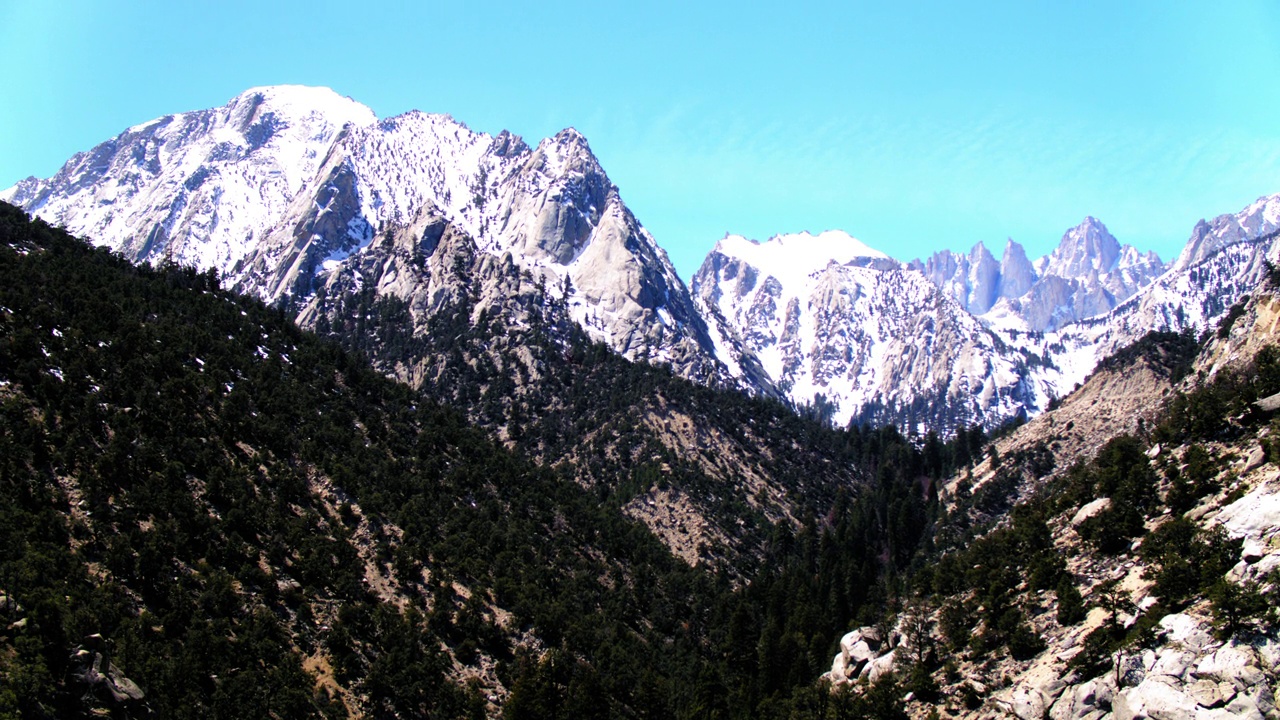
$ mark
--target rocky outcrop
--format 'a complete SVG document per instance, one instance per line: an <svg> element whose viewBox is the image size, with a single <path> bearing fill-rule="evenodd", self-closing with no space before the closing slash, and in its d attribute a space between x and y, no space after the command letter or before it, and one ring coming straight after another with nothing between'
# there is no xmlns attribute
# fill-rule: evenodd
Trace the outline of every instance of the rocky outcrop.
<svg viewBox="0 0 1280 720"><path fill-rule="evenodd" d="M873 683L885 675L893 672L898 648L903 640L902 634L894 631L886 638L880 630L874 627L864 627L851 631L840 639L840 653L835 656L831 670L822 677L835 685L845 684L861 680Z"/></svg>
<svg viewBox="0 0 1280 720"><path fill-rule="evenodd" d="M937 703L908 699L907 712L918 720L945 711L947 716L976 719L1129 720L1133 718L1279 718L1274 697L1280 684L1280 616L1263 606L1232 617L1223 599L1255 592L1272 599L1280 589L1280 472L1271 461L1272 426L1257 418L1247 422L1232 421L1233 431L1199 449L1217 459L1209 493L1181 516L1210 536L1222 530L1221 548L1239 548L1234 560L1218 561L1227 571L1219 578L1199 578L1199 594L1166 607L1159 598L1161 562L1142 551L1151 535L1107 556L1080 539L1089 520L1115 510L1116 499L1096 496L1065 507L1047 502L1044 484L1054 478L1025 477L1011 494L1053 507L1054 516L1046 520L1056 554L1091 608L1083 620L1059 621L1056 593L1032 590L1030 576L1016 589L1016 601L1044 650L1019 660L1008 654L956 649L948 667L930 669L942 697ZM1038 447L1054 453L1058 474L1070 474L1075 460L1086 460L1118 433L1144 436L1162 403L1174 390L1161 346L1153 345L1122 363L1116 359L1054 408L995 443L1002 458L1015 457ZM1187 390L1216 373L1246 367L1258 349L1275 340L1277 327L1270 287L1264 284L1236 314L1235 326L1216 334L1201 350L1180 389ZM861 629L846 636L826 680L861 692L870 677L866 669L889 648L858 647ZM998 478L995 462L987 461L945 484L940 494L955 512L966 512L956 498ZM1171 478L1189 456L1189 447L1150 446L1146 456ZM1113 619L1120 633L1109 652L1098 651L1093 634ZM928 626L942 626L942 607L967 601L962 595L937 602ZM1147 519L1150 532L1174 519L1171 511ZM899 666L899 678L920 668ZM1171 485L1163 480L1159 492L1166 495Z"/></svg>
<svg viewBox="0 0 1280 720"><path fill-rule="evenodd" d="M1060 676L1023 677L1015 687L992 704L1023 720L1033 720L1047 716L1053 720L1132 720L1136 718L1178 719L1261 718L1274 716L1280 645L1274 637L1258 637L1247 640L1216 641L1203 621L1183 613L1163 616L1158 625L1159 647L1134 654L1117 656L1115 670L1083 682L1065 683Z"/></svg>
<svg viewBox="0 0 1280 720"><path fill-rule="evenodd" d="M103 706L108 713L129 716L142 709L146 694L140 687L104 656L105 640L97 634L86 637L83 645L77 647L70 660L70 674L72 681L85 695L93 698L94 703ZM144 716L149 713L137 713Z"/></svg>

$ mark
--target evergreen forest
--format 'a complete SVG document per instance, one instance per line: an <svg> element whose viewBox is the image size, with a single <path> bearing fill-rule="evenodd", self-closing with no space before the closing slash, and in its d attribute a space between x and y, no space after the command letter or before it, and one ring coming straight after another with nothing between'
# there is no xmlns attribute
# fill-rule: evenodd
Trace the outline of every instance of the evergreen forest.
<svg viewBox="0 0 1280 720"><path fill-rule="evenodd" d="M0 203L0 718L88 717L239 718L255 717L624 718L900 718L903 693L930 694L930 675L952 653L1034 655L1041 647L1013 590L1024 584L1056 594L1061 623L1079 622L1083 601L1048 538L1047 520L1061 504L1100 494L1128 499L1086 533L1099 553L1126 547L1152 513L1210 491L1201 472L1179 474L1173 496L1152 490L1170 471L1150 462L1136 438L1117 438L1090 461L1064 471L1038 502L1018 504L1019 492L1056 469L1044 447L998 459L981 427L963 428L950 440L906 434L891 426L837 428L773 400L690 384L665 368L623 360L579 333L548 335L534 322L525 341L544 360L542 382L520 386L483 349L514 330L497 320L477 322L466 302L439 316L430 332L406 336L395 301L366 299L360 329L301 331L286 311L223 289L216 274L173 265L137 266ZM817 682L850 627L881 624L915 602L941 606L945 642L863 693L832 692ZM770 443L759 461L786 499L746 502L719 474L657 442L646 419L669 408L718 428L742 446ZM669 485L700 501L729 539L694 565L679 558L623 506L644 492ZM1280 388L1280 361L1267 354L1256 373L1175 398L1154 435L1192 441L1230 426L1197 419L1234 413L1246 394ZM1169 574L1161 601L1175 606L1211 589L1213 573L1191 578L1174 570L1190 551L1211 569L1230 551L1224 539L1173 527L1147 546ZM1000 465L996 479L944 509L939 483L982 462ZM436 358L437 371L416 389L383 373L408 357ZM1109 624L1081 663L1094 662L1130 637ZM1149 340L1181 358L1183 337Z"/></svg>

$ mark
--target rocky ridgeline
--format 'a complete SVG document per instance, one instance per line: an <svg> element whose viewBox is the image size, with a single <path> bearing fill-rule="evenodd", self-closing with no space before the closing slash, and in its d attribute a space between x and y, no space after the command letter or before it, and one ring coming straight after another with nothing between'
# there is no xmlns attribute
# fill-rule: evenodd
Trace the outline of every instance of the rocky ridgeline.
<svg viewBox="0 0 1280 720"><path fill-rule="evenodd" d="M1142 254L1130 245L1121 245L1098 219L1087 217L1080 225L1067 231L1056 248L1048 255L1031 263L1020 244L1008 239L1001 261L997 262L983 244L979 243L967 255L946 251L937 252L926 261L914 260L908 266L922 273L969 312L977 316L988 316L997 323L1013 320L1024 329L1036 332L1052 331L1072 322L1106 313L1142 290L1165 271L1166 267L1154 253Z"/></svg>
<svg viewBox="0 0 1280 720"><path fill-rule="evenodd" d="M1157 620L1154 646L1115 654L1110 670L1093 678L1079 678L1067 672L1066 663L1082 651L1082 641L1092 623L1063 634L1007 688L993 694L975 717L1015 716L1021 719L1086 720L1145 718L1274 718L1277 681L1280 677L1280 641L1275 632L1244 631L1223 639L1205 601L1178 613L1166 614ZM1231 493L1257 485L1241 499L1216 509L1217 498L1191 512L1211 525L1222 525L1230 536L1245 541L1239 563L1225 576L1233 583L1266 583L1270 572L1280 566L1280 484L1275 465L1262 465L1257 455L1251 461L1258 464ZM1109 570L1137 595L1147 588L1141 564L1128 559ZM1155 598L1144 594L1136 604L1136 612L1121 619L1129 627L1138 621L1143 609L1155 606Z"/></svg>
<svg viewBox="0 0 1280 720"><path fill-rule="evenodd" d="M949 659L935 656L928 665L937 696L924 699L908 693L907 709L912 717L1004 718L1070 720L1277 718L1276 693L1280 676L1280 634L1271 608L1253 607L1255 619L1231 617L1231 597L1275 598L1280 588L1280 467L1274 462L1279 396L1254 403L1240 431L1199 445L1156 443L1145 450L1154 467L1190 469L1197 455L1214 459L1208 493L1185 512L1166 511L1145 521L1147 535L1114 556L1098 552L1084 538L1090 521L1118 507L1114 497L1096 497L1060 510L1048 521L1054 552L1066 560L1064 569L1080 589L1087 612L1079 622L1060 622L1058 593L1031 590L1029 581L1018 588L1018 604L1027 611L1029 627L1044 647L1033 656L1016 659L1008 652L959 652ZM1058 468L1052 476L1012 489L1013 497L1044 502L1037 492L1079 460L1087 460L1116 434L1147 432L1174 390L1193 391L1222 373L1240 369L1262 348L1278 339L1275 295L1261 291L1241 306L1202 349L1185 380L1175 383L1167 371L1165 346L1153 347L1126 365L1105 368L1054 409L993 444L999 455L1008 458L1037 445L1053 448ZM884 628L862 627L845 635L825 681L858 692L886 677L896 676L905 694L923 648L946 655L941 602L936 599L904 609ZM1220 531L1235 549L1219 584L1170 610L1159 598L1159 565L1142 550L1159 529L1181 517L1206 534ZM1079 659L1094 652L1091 636L1106 624L1142 634L1142 640L1125 644L1088 664ZM998 481L999 473L990 459L947 485L944 494L955 510L962 483L968 493ZM1168 498L1173 486L1166 477L1158 491Z"/></svg>
<svg viewBox="0 0 1280 720"><path fill-rule="evenodd" d="M1096 607L1078 627L1060 627L1052 618L1056 605L1050 600L1033 621L1048 647L1031 661L1018 662L1006 656L979 663L962 663L953 683L941 679L941 706L906 695L910 715L923 719L938 709L944 716L977 719L1015 717L1024 720L1126 720L1142 718L1213 720L1231 718L1277 718L1275 694L1280 680L1280 638L1275 631L1249 630L1223 638L1206 600L1157 619L1152 646L1115 653L1106 672L1086 678L1071 670L1069 662L1084 649L1085 638L1105 621L1105 611ZM1263 463L1260 451L1241 461L1234 471L1241 474L1237 484L1188 513L1210 526L1221 525L1230 537L1244 541L1239 561L1226 576L1231 583L1265 585L1280 566L1280 474L1274 464ZM825 680L836 686L864 687L890 675L909 672L913 648L905 614L888 633L874 627L861 627L845 635ZM1155 598L1145 594L1151 583L1143 577L1147 567L1133 555L1114 560L1074 562L1071 569L1097 588L1112 578L1131 596L1139 599L1117 620L1128 628L1141 620L1146 609L1158 606ZM1065 548L1079 543L1073 529L1106 506L1107 498L1080 508L1055 539ZM1223 500L1245 492L1242 498L1223 504ZM935 631L930 643L940 643Z"/></svg>
<svg viewBox="0 0 1280 720"><path fill-rule="evenodd" d="M1264 197L1240 211L1197 224L1181 256L1167 267L1153 254L1122 245L1093 217L1067 232L1053 252L1031 263L1018 243L1008 242L1000 263L980 244L967 255L945 251L903 265L841 233L782 235L761 243L730 235L717 244L692 280L692 292L728 372L758 386L760 375L798 406L826 407L837 422L892 424L922 432L934 428L944 435L975 422L991 428L1015 417L1034 417L1092 373L1098 361L1152 331L1214 328L1237 300L1259 282L1278 253L1275 244L1280 223L1280 196Z"/></svg>
<svg viewBox="0 0 1280 720"><path fill-rule="evenodd" d="M177 114L145 123L70 159L58 174L46 180L28 178L0 195L47 221L120 252L134 262L177 262L217 271L227 285L267 300L301 308L337 273L368 265L370 249L394 233L420 261L432 255L431 219L440 218L473 240L479 253L508 261L564 298L576 323L627 359L667 363L688 378L712 383L721 373L704 323L665 253L632 214L580 133L570 127L532 148L508 132L493 136L476 132L448 116L413 112L380 121L367 107L324 88L279 86L249 89L220 108ZM399 267L395 282L379 271L376 290L410 293L427 268L421 261L415 268Z"/></svg>

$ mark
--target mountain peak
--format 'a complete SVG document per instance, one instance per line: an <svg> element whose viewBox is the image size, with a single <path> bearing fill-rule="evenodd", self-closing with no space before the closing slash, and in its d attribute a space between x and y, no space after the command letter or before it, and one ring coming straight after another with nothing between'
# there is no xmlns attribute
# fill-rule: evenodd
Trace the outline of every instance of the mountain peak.
<svg viewBox="0 0 1280 720"><path fill-rule="evenodd" d="M773 275L785 283L787 278L802 278L826 267L832 262L846 264L860 258L889 260L888 256L840 230L828 230L815 235L805 231L797 233L775 235L764 243L738 235L727 235L717 243L714 252L738 259L766 274Z"/></svg>
<svg viewBox="0 0 1280 720"><path fill-rule="evenodd" d="M574 127L567 127L555 134L553 138L557 143L564 144L578 144L587 145L586 137Z"/></svg>
<svg viewBox="0 0 1280 720"><path fill-rule="evenodd" d="M983 242L980 241L971 248L969 255L971 262L986 262L988 258L994 262L994 258Z"/></svg>
<svg viewBox="0 0 1280 720"><path fill-rule="evenodd" d="M227 105L234 113L238 110L247 110L252 114L259 114L264 110L293 118L305 117L311 115L322 115L331 122L345 123L349 122L361 126L374 124L378 119L370 108L327 87L283 84L253 87L235 96Z"/></svg>
<svg viewBox="0 0 1280 720"><path fill-rule="evenodd" d="M998 294L1000 298L1016 299L1031 289L1037 279L1033 265L1026 256L1025 249L1018 243L1008 238L1002 256L1000 272L1000 286Z"/></svg>
<svg viewBox="0 0 1280 720"><path fill-rule="evenodd" d="M1080 224L1065 233L1058 246L1050 255L1043 274L1068 278L1087 277L1092 273L1105 274L1113 268L1120 255L1120 245L1102 222L1092 216L1087 216Z"/></svg>
<svg viewBox="0 0 1280 720"><path fill-rule="evenodd" d="M1202 219L1196 225L1188 241L1173 266L1182 270L1204 261L1223 249L1275 231L1280 225L1280 193L1261 197L1238 213L1219 215L1211 221Z"/></svg>

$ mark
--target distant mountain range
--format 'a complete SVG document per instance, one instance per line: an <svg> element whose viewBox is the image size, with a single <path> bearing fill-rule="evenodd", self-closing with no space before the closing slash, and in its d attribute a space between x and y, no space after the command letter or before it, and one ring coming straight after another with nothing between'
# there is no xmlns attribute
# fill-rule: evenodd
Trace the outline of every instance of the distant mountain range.
<svg viewBox="0 0 1280 720"><path fill-rule="evenodd" d="M1093 217L1067 232L1054 252L1033 262L1010 240L998 262L981 243L965 255L942 250L924 261L899 262L840 232L778 236L760 244L734 235L721 239L687 287L661 248L629 210L581 134L569 128L531 148L516 135L476 133L448 116L413 112L381 121L365 106L322 88L280 86L247 90L223 107L172 115L139 125L72 159L51 179L28 179L0 193L0 198L141 262L175 262L218 271L227 285L292 309L306 326L334 317L333 293L367 290L408 302L417 329L444 302L463 293L480 299L479 309L501 310L512 297L540 287L561 301L570 319L627 359L669 364L676 373L699 382L783 398L838 422L886 422L947 434L964 425L994 426L1014 417L1036 414L1085 378L1100 357L1154 329L1211 328L1262 275L1280 229L1280 195L1264 197L1240 212L1198 224L1180 257L1168 265L1119 242ZM470 274L451 273L445 263L464 263Z"/></svg>

